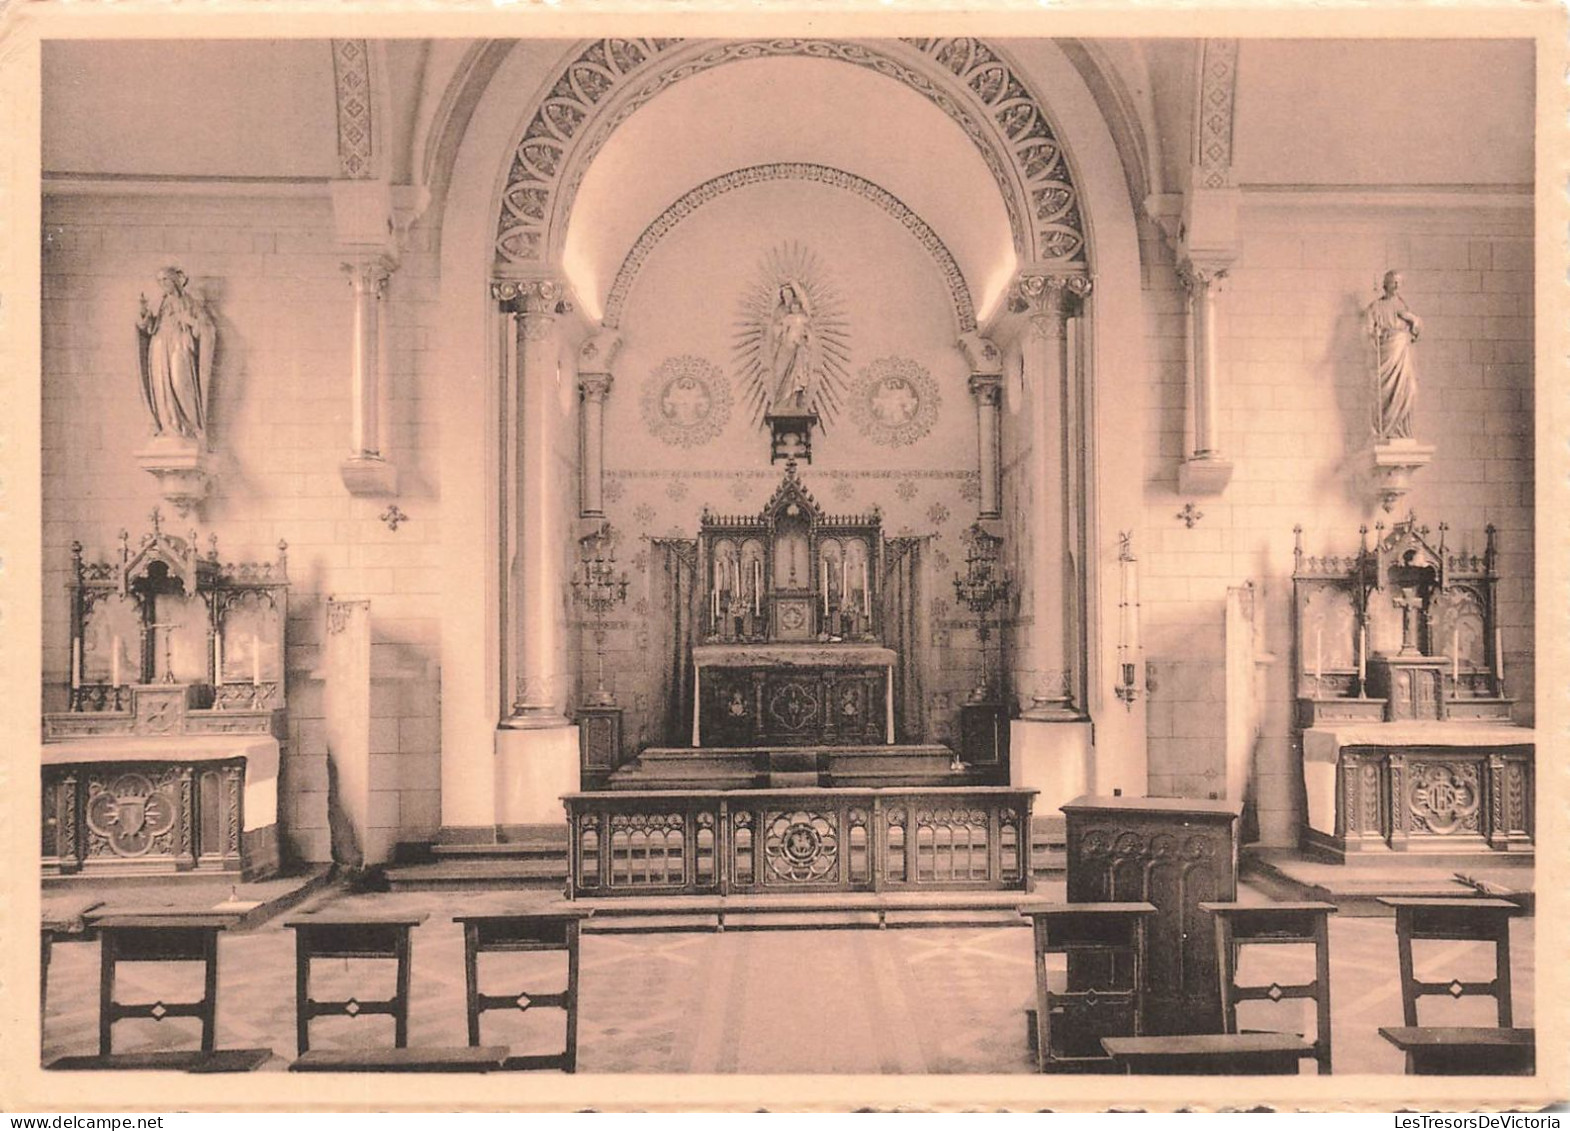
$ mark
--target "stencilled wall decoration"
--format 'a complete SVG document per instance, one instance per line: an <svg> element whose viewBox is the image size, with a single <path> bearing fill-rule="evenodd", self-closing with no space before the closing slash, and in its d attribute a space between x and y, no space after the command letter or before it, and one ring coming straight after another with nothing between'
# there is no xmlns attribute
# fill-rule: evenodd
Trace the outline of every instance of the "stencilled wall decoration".
<svg viewBox="0 0 1570 1131"><path fill-rule="evenodd" d="M649 434L672 446L691 447L709 442L719 435L730 418L731 393L729 380L719 368L706 360L692 355L683 355L666 359L645 380L641 394L642 413Z"/></svg>
<svg viewBox="0 0 1570 1131"><path fill-rule="evenodd" d="M843 301L813 252L794 242L770 250L760 268L758 281L742 300L737 321L735 363L745 391L745 402L755 423L762 423L765 413L816 412L825 427L834 423L846 395L850 357L849 328Z"/></svg>
<svg viewBox="0 0 1570 1131"><path fill-rule="evenodd" d="M865 438L875 444L890 447L908 446L925 437L932 429L937 419L941 401L937 384L925 367L910 359L891 356L875 360L862 370L850 394L851 417Z"/></svg>

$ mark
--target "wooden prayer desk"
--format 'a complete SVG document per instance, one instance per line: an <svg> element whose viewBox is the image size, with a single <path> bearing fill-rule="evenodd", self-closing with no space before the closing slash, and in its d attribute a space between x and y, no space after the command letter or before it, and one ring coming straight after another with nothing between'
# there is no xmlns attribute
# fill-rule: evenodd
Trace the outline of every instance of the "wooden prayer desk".
<svg viewBox="0 0 1570 1131"><path fill-rule="evenodd" d="M51 1063L52 1069L106 1069L165 1068L198 1071L244 1071L254 1069L271 1057L271 1049L216 1050L217 962L217 936L235 921L231 915L177 913L108 915L91 923L99 935L101 956L99 1038L99 1056L64 1058ZM202 963L204 974L204 991L200 1000L185 1002L126 1003L115 1000L116 969L121 962ZM201 1021L200 1050L114 1055L112 1046L114 1022L125 1019L151 1019L158 1022L170 1017L195 1017Z"/></svg>
<svg viewBox="0 0 1570 1131"><path fill-rule="evenodd" d="M1198 908L1214 916L1225 1033L1237 1034L1237 1002L1251 1000L1281 1001L1287 999L1312 998L1316 1003L1315 1054L1321 1075L1332 1073L1328 916L1338 910L1334 904L1308 901L1253 904L1230 902L1201 902ZM1237 982L1239 951L1246 945L1297 945L1309 944L1315 948L1315 976L1311 982L1283 986L1275 981L1243 985Z"/></svg>
<svg viewBox="0 0 1570 1131"><path fill-rule="evenodd" d="M1514 1075L1529 1076L1535 1074L1535 1030L1506 1028L1404 1027L1380 1027L1380 1035L1405 1052L1407 1075Z"/></svg>
<svg viewBox="0 0 1570 1131"><path fill-rule="evenodd" d="M1036 983L1036 1007L1030 1019L1039 1071L1104 1069L1109 1063L1100 1043L1104 1036L1138 1036L1142 1030L1141 969L1144 951L1146 919L1157 910L1150 902L1025 905L1019 913L1031 919L1033 925ZM1049 988L1046 958L1050 953L1067 956L1067 989L1054 994Z"/></svg>
<svg viewBox="0 0 1570 1131"><path fill-rule="evenodd" d="M1395 910L1404 1021L1407 1028L1418 1027L1418 998L1429 995L1447 995L1456 999L1469 994L1491 996L1496 999L1498 1026L1508 1030L1512 1025L1512 1016L1509 920L1524 910L1514 901L1488 898L1450 898L1382 897L1379 902ZM1443 982L1423 982L1414 975L1413 941L1475 941L1495 944L1495 978L1487 982L1464 982L1456 978Z"/></svg>
<svg viewBox="0 0 1570 1131"><path fill-rule="evenodd" d="M1102 1043L1118 1069L1132 1075L1297 1075L1300 1059L1314 1055L1314 1045L1292 1034L1260 1033L1256 1034L1201 1034L1159 1037L1104 1038Z"/></svg>
<svg viewBox="0 0 1570 1131"><path fill-rule="evenodd" d="M480 1046L480 1017L484 1011L506 1009L522 1012L538 1007L562 1009L566 1015L565 1047L563 1053L512 1057L501 1066L508 1069L558 1068L570 1074L576 1071L576 1059L580 921L593 915L592 909L554 908L514 913L457 916L452 920L463 925L465 944L465 966L468 1042L471 1047ZM568 969L564 991L539 993L524 989L510 994L481 994L478 983L478 958L481 953L566 953Z"/></svg>
<svg viewBox="0 0 1570 1131"><path fill-rule="evenodd" d="M298 1050L302 1057L309 1051L309 1022L316 1017L330 1015L356 1017L369 1014L392 1015L394 1022L394 1046L401 1049L407 1046L412 929L426 920L429 913L379 915L330 910L286 921L285 926L296 931L296 1025ZM317 957L356 959L394 959L397 964L394 996L390 999L363 1001L353 997L340 1001L318 1001L310 997L310 962Z"/></svg>

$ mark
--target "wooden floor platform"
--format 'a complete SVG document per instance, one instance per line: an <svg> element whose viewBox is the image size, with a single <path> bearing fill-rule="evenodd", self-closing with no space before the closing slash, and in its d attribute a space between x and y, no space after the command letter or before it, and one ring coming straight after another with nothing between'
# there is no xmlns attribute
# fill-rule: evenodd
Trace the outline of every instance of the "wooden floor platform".
<svg viewBox="0 0 1570 1131"><path fill-rule="evenodd" d="M1356 868L1318 860L1295 850L1248 846L1243 849L1240 861L1240 876L1275 900L1309 900L1335 903L1341 916L1382 916L1392 913L1377 902L1381 897L1410 897L1429 898L1466 897L1478 894L1478 888L1459 877L1463 874L1493 889L1492 893L1515 899L1530 912L1536 872L1528 858L1505 860L1493 868L1460 870L1448 865L1417 860L1396 860L1381 866L1364 864Z"/></svg>

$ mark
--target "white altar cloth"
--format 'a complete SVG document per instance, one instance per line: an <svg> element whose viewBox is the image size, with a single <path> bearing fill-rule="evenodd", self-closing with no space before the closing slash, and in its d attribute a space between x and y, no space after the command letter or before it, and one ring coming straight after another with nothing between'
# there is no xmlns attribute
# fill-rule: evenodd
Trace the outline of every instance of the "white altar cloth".
<svg viewBox="0 0 1570 1131"><path fill-rule="evenodd" d="M47 742L42 746L42 763L47 766L91 763L148 762L200 762L244 758L246 765L244 779L243 830L247 832L273 825L277 823L277 801L280 752L279 741L268 735L177 735L169 736L97 736Z"/></svg>

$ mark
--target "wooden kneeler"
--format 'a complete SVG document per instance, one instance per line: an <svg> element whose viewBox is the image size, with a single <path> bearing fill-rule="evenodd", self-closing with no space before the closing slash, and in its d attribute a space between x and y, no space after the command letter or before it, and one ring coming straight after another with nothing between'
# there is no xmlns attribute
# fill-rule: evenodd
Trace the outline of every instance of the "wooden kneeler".
<svg viewBox="0 0 1570 1131"><path fill-rule="evenodd" d="M331 909L285 922L285 926L296 931L296 1026L299 1057L289 1066L291 1072L385 1072L389 1073L484 1072L500 1069L510 1053L506 1047L407 1047L413 928L428 919L428 914L381 915ZM323 957L349 959L391 959L397 962L394 994L390 999L323 1001L310 996L311 959ZM309 1049L309 1022L320 1016L359 1016L390 1015L394 1022L394 1048L361 1049Z"/></svg>
<svg viewBox="0 0 1570 1131"><path fill-rule="evenodd" d="M178 1070L202 1073L252 1071L272 1057L272 1049L216 1049L216 1028L219 933L233 924L234 916L184 913L112 914L91 922L100 938L99 1055L58 1058L47 1066L51 1070ZM116 975L121 962L174 963L202 963L204 974L204 993L197 1001L123 1003L116 998ZM113 1050L113 1028L119 1020L144 1019L159 1022L171 1017L194 1017L201 1021L200 1049L115 1054Z"/></svg>

